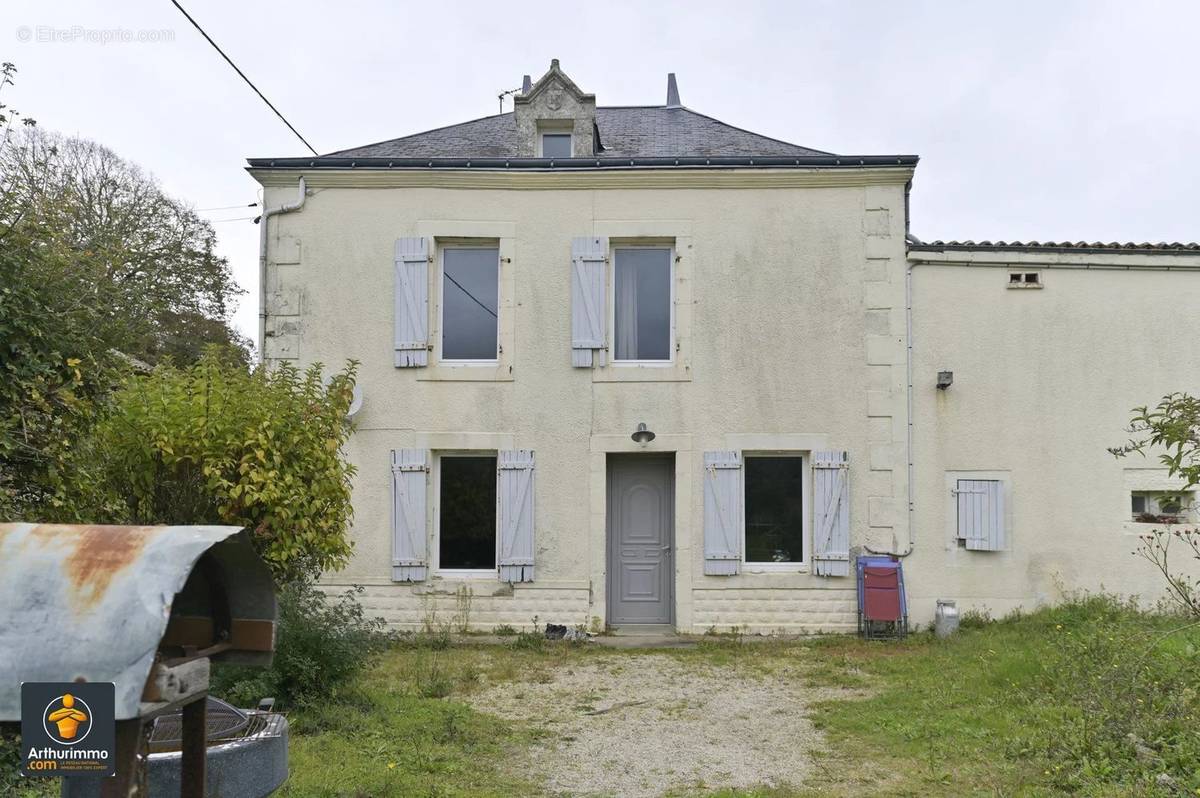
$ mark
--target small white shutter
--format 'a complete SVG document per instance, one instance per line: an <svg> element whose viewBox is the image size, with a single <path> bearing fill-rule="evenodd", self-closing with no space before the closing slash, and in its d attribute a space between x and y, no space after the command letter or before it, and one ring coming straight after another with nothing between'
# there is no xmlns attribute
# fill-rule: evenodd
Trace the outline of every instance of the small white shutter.
<svg viewBox="0 0 1200 798"><path fill-rule="evenodd" d="M599 367L605 365L607 303L606 298L606 265L608 241L605 237L577 237L572 239L571 312L572 338L572 366L577 367Z"/></svg>
<svg viewBox="0 0 1200 798"><path fill-rule="evenodd" d="M956 492L958 513L957 526L959 538L964 540L967 549L981 551L998 551L1007 548L1006 531L1006 520L1003 484L1000 480L958 480Z"/></svg>
<svg viewBox="0 0 1200 798"><path fill-rule="evenodd" d="M849 576L849 487L848 454L843 451L818 451L813 453L814 551L813 557L815 574L822 576Z"/></svg>
<svg viewBox="0 0 1200 798"><path fill-rule="evenodd" d="M428 239L420 237L398 238L395 245L394 330L395 366L399 368L427 366L428 361L428 334L429 320L428 297L428 272L429 252Z"/></svg>
<svg viewBox="0 0 1200 798"><path fill-rule="evenodd" d="M733 575L738 573L741 556L742 531L744 522L741 459L737 451L712 451L704 453L704 574L709 575Z"/></svg>
<svg viewBox="0 0 1200 798"><path fill-rule="evenodd" d="M534 453L529 450L512 450L498 452L497 503L499 526L499 580L505 582L532 582L534 576Z"/></svg>
<svg viewBox="0 0 1200 798"><path fill-rule="evenodd" d="M426 494L427 454L425 450L415 449L392 450L391 457L392 483L392 580L402 582L415 582L424 581L427 575Z"/></svg>

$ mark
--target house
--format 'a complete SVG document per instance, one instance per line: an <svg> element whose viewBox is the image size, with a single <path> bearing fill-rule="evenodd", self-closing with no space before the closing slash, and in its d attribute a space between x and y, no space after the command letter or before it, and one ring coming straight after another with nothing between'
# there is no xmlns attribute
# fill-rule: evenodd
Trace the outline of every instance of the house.
<svg viewBox="0 0 1200 798"><path fill-rule="evenodd" d="M353 561L327 583L365 585L365 606L401 629L454 619L477 628L550 622L599 626L668 625L681 631L853 629L856 618L852 558L865 551L902 554L914 622L928 622L939 597L998 613L1051 601L1076 588L1157 595L1158 573L1130 554L1149 514L1188 514L1165 494L1176 487L1153 459L1114 459L1105 447L1122 443L1131 408L1176 390L1199 389L1200 330L1189 307L1200 306L1200 245L920 242L909 234L908 195L918 159L911 155L840 156L751 133L683 106L673 74L662 106L600 106L554 63L515 98L514 111L317 157L251 159L249 171L264 186L262 345L267 362L360 362L362 402L348 454L357 466Z"/></svg>

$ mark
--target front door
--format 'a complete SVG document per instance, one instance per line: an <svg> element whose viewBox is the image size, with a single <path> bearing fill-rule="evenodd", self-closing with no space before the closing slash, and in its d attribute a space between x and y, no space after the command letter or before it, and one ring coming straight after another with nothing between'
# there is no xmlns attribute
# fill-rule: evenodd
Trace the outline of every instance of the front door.
<svg viewBox="0 0 1200 798"><path fill-rule="evenodd" d="M613 456L608 460L608 570L608 623L615 626L630 624L669 624L673 622L673 502L674 456Z"/></svg>

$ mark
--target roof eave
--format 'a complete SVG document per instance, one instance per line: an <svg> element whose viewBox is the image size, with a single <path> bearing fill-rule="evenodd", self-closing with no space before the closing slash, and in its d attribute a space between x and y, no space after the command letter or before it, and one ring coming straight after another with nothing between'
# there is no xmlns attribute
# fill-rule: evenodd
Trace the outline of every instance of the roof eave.
<svg viewBox="0 0 1200 798"><path fill-rule="evenodd" d="M247 159L250 169L291 169L302 170L325 169L362 169L377 170L400 169L461 169L568 171L623 170L643 168L827 168L840 169L893 167L912 168L920 161L918 155L820 155L816 156L702 156L619 158L614 157L550 159L544 158L399 158L377 157L310 157L254 158Z"/></svg>

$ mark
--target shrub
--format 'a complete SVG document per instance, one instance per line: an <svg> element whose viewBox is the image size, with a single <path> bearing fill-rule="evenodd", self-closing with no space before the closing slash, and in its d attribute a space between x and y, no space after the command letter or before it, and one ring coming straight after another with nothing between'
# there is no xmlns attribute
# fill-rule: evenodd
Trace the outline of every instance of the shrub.
<svg viewBox="0 0 1200 798"><path fill-rule="evenodd" d="M215 665L210 691L236 705L253 707L263 697L272 696L285 706L305 705L333 696L368 664L371 658L386 647L393 637L385 631L383 619L367 618L357 598L364 588L356 587L337 596L328 596L309 583L297 582L284 586L279 594L280 612L275 655L272 667L265 669L226 665Z"/></svg>
<svg viewBox="0 0 1200 798"><path fill-rule="evenodd" d="M1031 708L1053 707L1054 723L1029 726L1012 745L1037 751L1054 766L1051 775L1057 787L1074 793L1101 784L1120 784L1132 789L1147 789L1164 773L1170 782L1195 790L1200 787L1200 738L1194 733L1200 722L1200 663L1193 638L1172 633L1179 628L1178 619L1144 612L1132 601L1096 594L1031 617L1026 620L1055 641L1045 649L1038 674L1027 686L1022 697Z"/></svg>
<svg viewBox="0 0 1200 798"><path fill-rule="evenodd" d="M352 428L345 422L354 383L355 363L326 382L317 363L302 373L290 365L252 369L211 351L189 369L160 364L149 375L131 378L112 398L93 435L79 447L74 470L78 496L97 486L115 509L108 522L144 524L230 524L250 529L252 540L280 582L311 578L317 573L342 566L352 550L346 534L352 513L350 494L354 470L341 453Z"/></svg>

